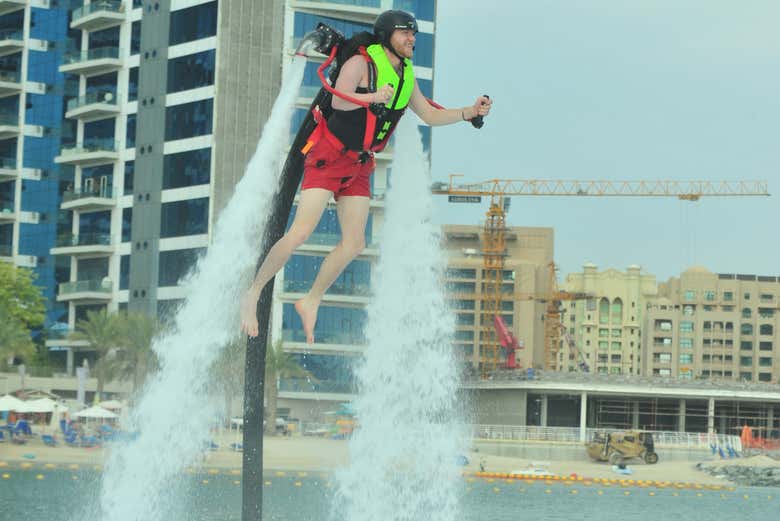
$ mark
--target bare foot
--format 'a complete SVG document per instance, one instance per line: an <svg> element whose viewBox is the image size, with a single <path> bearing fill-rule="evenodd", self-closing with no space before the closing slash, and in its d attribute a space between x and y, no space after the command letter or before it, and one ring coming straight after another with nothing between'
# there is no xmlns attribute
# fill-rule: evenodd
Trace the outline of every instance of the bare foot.
<svg viewBox="0 0 780 521"><path fill-rule="evenodd" d="M295 308L301 319L307 343L311 345L314 341L313 330L316 323L319 304L319 300L316 300L308 296L307 296L295 302Z"/></svg>
<svg viewBox="0 0 780 521"><path fill-rule="evenodd" d="M252 292L248 292L241 298L240 311L241 331L249 336L254 337L258 336L259 330L258 324L256 316L257 310L258 295Z"/></svg>

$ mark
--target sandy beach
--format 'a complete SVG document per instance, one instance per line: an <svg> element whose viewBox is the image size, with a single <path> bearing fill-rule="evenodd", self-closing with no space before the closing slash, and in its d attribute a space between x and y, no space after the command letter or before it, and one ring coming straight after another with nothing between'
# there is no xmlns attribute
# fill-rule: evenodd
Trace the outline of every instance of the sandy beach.
<svg viewBox="0 0 780 521"><path fill-rule="evenodd" d="M267 437L264 441L264 466L266 470L283 471L329 472L348 464L348 446L346 441L301 437L286 438L280 437ZM650 465L639 462L628 464L634 473L630 476L617 475L608 464L583 461L554 461L549 461L549 471L560 476L576 475L585 478L598 478L605 479L627 478L635 480L712 485L730 485L727 481L712 476L695 468L696 462L671 461ZM47 447L37 440L31 440L28 444L19 446L8 443L0 444L0 466L11 468L21 466L47 468L77 465L81 467L102 465L110 449L86 449L63 446ZM525 459L495 456L482 453L472 453L468 455L469 464L464 467L464 472L477 473L481 462L487 472L508 473L528 468L532 462ZM242 453L221 449L205 453L202 460L191 467L204 471L234 471L242 469ZM780 466L780 461L760 456L752 458L731 461L730 464L762 466ZM233 439L222 439L220 446L227 447Z"/></svg>

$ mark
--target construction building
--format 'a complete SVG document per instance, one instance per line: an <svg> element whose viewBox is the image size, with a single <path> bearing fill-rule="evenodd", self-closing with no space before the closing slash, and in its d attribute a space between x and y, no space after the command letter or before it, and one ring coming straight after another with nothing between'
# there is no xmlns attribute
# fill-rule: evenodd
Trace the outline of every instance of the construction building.
<svg viewBox="0 0 780 521"><path fill-rule="evenodd" d="M517 359L521 367L538 366L543 358L544 330L542 319L545 307L541 300L533 297L547 294L549 287L548 267L553 259L553 228L508 227L505 232L506 253L501 283L501 316L506 324L515 334L521 347ZM486 291L483 255L484 228L470 225L443 225L442 230L442 247L445 253L447 268L445 274L445 292L448 302L456 317L456 330L454 334L454 344L457 356L466 367L478 368L494 356L494 352L486 353L481 351L485 328L493 328L493 319L481 309L490 297Z"/></svg>
<svg viewBox="0 0 780 521"><path fill-rule="evenodd" d="M562 291L588 294L590 298L563 302L562 324L578 349L573 350L567 342L561 341L561 349L559 353L559 364L563 371L578 371L578 357L582 356L592 372L600 373L637 375L641 373L641 353L642 325L647 304L655 300L658 290L655 276L642 273L640 266L631 265L624 272L614 269L599 271L596 265L588 262L581 273L568 274L561 286Z"/></svg>

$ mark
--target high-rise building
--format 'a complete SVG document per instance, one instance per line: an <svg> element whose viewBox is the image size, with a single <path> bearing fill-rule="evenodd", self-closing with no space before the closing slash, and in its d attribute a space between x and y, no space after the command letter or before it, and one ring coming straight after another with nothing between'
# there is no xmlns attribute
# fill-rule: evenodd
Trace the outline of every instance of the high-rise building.
<svg viewBox="0 0 780 521"><path fill-rule="evenodd" d="M780 337L777 311L780 300L780 277L739 274L716 274L702 267L694 267L659 285L659 298L645 312L643 346L643 374L676 378L692 378L776 382L780 376L780 359L775 348L780 344Z"/></svg>
<svg viewBox="0 0 780 521"><path fill-rule="evenodd" d="M50 264L57 266L56 306L64 306L62 312L50 320L49 349L61 353L58 363L71 372L73 365L94 355L64 337L88 311L128 309L163 315L179 304L185 295L178 282L207 248L214 223L250 158L281 84L284 4L279 0L94 0L77 5L60 0L32 10L39 39L60 37L41 53L49 61L39 66L53 85L65 84L57 118L52 116L51 129L61 125L60 142L46 145L57 150L35 155L44 163L53 160L59 186L49 188L45 200L50 207L43 257L51 250ZM46 139L49 122L27 121L45 126L41 136ZM29 253L23 249L25 233L22 229L19 253ZM39 89L44 97L50 90L45 85ZM57 98L47 101L57 108Z"/></svg>
<svg viewBox="0 0 780 521"><path fill-rule="evenodd" d="M615 374L641 374L641 330L647 304L655 299L657 292L655 276L642 274L639 266L631 266L624 272L610 268L600 272L594 264L587 263L581 273L568 274L560 288L568 292L588 294L591 298L563 302L562 324L576 347L572 349L567 341L562 340L559 355L559 367L564 371L577 371L581 356L591 372Z"/></svg>
<svg viewBox="0 0 780 521"><path fill-rule="evenodd" d="M350 400L354 392L353 364L363 351L366 342L363 331L371 285L371 273L377 259L384 209L384 193L388 185L393 148L392 140L387 149L376 155L377 167L371 178L373 196L366 231L366 250L347 267L325 295L318 314L314 344L307 345L300 321L293 304L308 291L324 258L341 239L335 205L329 205L315 231L306 243L298 249L276 280L274 306L272 314L272 339L283 339L284 348L315 378L307 379L283 378L280 382L280 405L293 411L296 417L310 417L320 411L332 410L334 401ZM284 28L285 56L290 56L302 37L322 22L340 31L347 37L361 31L372 31L374 21L379 14L388 9L403 9L416 15L419 28L413 60L417 80L423 93L430 98L433 93L433 58L435 11L435 0L322 0L316 1L288 0ZM315 57L309 61L301 88L298 107L292 122L292 130L296 131L321 84L316 72L323 60ZM424 146L430 150L430 128L422 127Z"/></svg>
<svg viewBox="0 0 780 521"><path fill-rule="evenodd" d="M501 287L502 296L501 316L507 326L517 338L522 350L515 357L522 368L543 366L544 325L541 319L544 314L545 304L538 296L545 295L549 289L548 267L553 260L553 228L508 227L504 236L507 248ZM447 300L456 317L456 330L454 334L455 353L468 371L469 366L478 370L483 363L491 367L495 366L493 360L497 353L486 351L484 339L485 327L494 328L493 317L484 315L482 311L489 287L484 275L482 228L470 225L444 225L442 232L442 247L445 252L447 265L445 283Z"/></svg>

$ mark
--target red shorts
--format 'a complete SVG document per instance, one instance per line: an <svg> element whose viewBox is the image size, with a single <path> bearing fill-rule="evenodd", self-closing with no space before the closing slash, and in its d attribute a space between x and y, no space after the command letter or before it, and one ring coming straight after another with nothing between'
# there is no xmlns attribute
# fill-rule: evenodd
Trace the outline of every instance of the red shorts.
<svg viewBox="0 0 780 521"><path fill-rule="evenodd" d="M319 188L331 191L336 199L341 196L359 196L370 197L370 176L375 168L375 162L373 154L364 164L357 159L357 153L350 151L345 152L335 147L327 138L323 137L312 146L305 157L302 190L313 188Z"/></svg>

